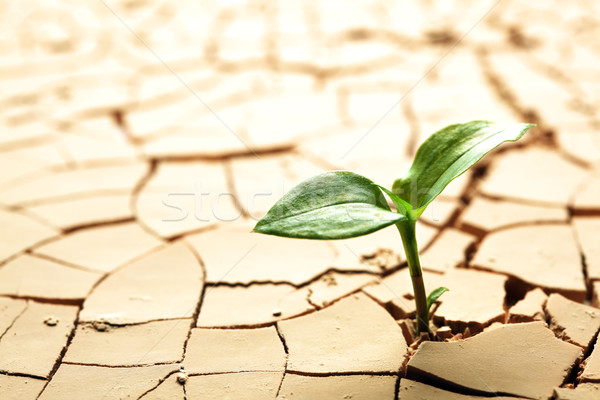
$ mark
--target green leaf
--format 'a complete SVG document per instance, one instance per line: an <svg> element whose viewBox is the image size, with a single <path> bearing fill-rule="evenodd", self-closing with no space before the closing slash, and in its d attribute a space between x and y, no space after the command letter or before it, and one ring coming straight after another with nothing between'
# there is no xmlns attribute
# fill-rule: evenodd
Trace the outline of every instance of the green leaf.
<svg viewBox="0 0 600 400"><path fill-rule="evenodd" d="M440 296L444 293L448 291L449 291L449 289L445 287L439 287L430 292L430 293L427 298L427 309L428 311L431 307Z"/></svg>
<svg viewBox="0 0 600 400"><path fill-rule="evenodd" d="M393 224L405 218L403 215L391 211L384 196L376 185L366 177L346 171L332 171L307 179L285 194L254 227L253 232L296 238L317 239L342 239L365 235Z"/></svg>
<svg viewBox="0 0 600 400"><path fill-rule="evenodd" d="M405 176L396 180L392 188L393 193L412 205L419 216L427 205L433 201L451 181L463 173L481 159L484 155L504 142L518 140L534 124L516 124L505 126L486 121L472 121L467 123L450 125L436 132L423 143L418 150L412 165Z"/></svg>

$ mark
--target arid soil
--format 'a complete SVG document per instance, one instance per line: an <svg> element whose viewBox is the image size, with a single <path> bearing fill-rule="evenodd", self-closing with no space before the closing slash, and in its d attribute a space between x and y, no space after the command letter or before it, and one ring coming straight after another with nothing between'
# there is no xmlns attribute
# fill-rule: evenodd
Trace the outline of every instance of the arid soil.
<svg viewBox="0 0 600 400"><path fill-rule="evenodd" d="M0 13L0 396L2 400L57 399L484 399L600 399L600 233L600 3L592 1L372 2L255 1L239 2L97 1L1 2ZM451 123L476 119L537 124L520 142L500 148L446 189L424 214L417 230L428 291L442 284L450 289L436 306L432 321L434 340L422 342L411 331L412 291L398 233L390 228L366 237L334 242L293 240L248 233L254 224L282 194L304 179L328 169L350 169L388 187L409 166L418 145L432 132Z"/></svg>

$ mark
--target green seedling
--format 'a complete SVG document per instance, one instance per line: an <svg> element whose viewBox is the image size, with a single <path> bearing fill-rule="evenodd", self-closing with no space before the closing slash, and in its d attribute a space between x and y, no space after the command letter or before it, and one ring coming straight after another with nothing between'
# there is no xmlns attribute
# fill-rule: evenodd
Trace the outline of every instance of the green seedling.
<svg viewBox="0 0 600 400"><path fill-rule="evenodd" d="M426 295L415 233L416 222L428 206L450 182L478 162L484 155L504 142L519 140L533 124L516 124L505 126L486 121L472 121L467 123L450 125L434 133L419 147L412 165L405 175L394 181L391 191L376 184L366 177L347 171L337 171L327 172L305 180L283 196L254 227L253 232L293 238L329 240L350 238L365 235L392 225L396 226L401 236L414 291L418 332L429 332L429 313L431 305L448 289L443 287L437 288ZM391 200L394 209L390 208L385 195Z"/></svg>

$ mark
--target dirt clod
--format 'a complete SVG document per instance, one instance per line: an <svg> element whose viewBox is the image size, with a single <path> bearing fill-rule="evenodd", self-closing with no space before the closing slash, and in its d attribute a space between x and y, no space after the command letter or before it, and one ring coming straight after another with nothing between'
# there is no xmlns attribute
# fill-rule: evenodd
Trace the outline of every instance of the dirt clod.
<svg viewBox="0 0 600 400"><path fill-rule="evenodd" d="M361 256L361 261L366 264L370 266L375 267L383 271L390 269L400 264L402 260L401 256L393 250L385 248L378 248L376 252L370 255L365 255Z"/></svg>
<svg viewBox="0 0 600 400"><path fill-rule="evenodd" d="M452 336L452 332L450 327L448 326L444 326L437 329L436 335L439 341L444 341L450 339Z"/></svg>

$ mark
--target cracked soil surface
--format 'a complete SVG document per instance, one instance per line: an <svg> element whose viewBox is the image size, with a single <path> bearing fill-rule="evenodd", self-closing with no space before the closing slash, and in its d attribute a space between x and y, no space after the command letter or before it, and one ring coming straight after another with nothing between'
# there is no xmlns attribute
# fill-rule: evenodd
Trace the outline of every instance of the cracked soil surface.
<svg viewBox="0 0 600 400"><path fill-rule="evenodd" d="M600 82L600 3L592 1L315 2L311 1L152 2L143 0L49 1L36 2L0 1L0 398L5 400L98 399L472 399L600 399ZM388 187L409 165L419 144L431 133L451 123L477 119L538 124L522 140L494 151L471 171L453 182L422 216L417 231L428 290L443 285L450 288L434 308L434 340L422 343L412 333L413 295L399 237L392 228L361 238L331 242L291 240L248 233L253 225L281 195L305 178L332 169L350 169Z"/></svg>

